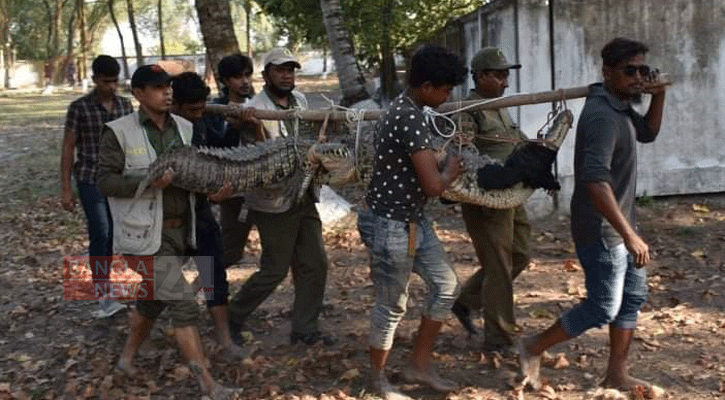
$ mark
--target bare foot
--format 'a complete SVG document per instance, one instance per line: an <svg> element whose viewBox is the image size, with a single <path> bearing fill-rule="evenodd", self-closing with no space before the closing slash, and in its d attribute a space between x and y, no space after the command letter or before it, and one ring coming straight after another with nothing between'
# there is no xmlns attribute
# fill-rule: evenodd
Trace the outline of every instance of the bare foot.
<svg viewBox="0 0 725 400"><path fill-rule="evenodd" d="M195 362L190 362L189 367L192 373L197 379L202 391L208 395L213 400L234 400L239 399L242 391L242 389L232 388L227 388L213 380L210 375L206 374L209 380L206 382L204 377L205 373L199 364Z"/></svg>
<svg viewBox="0 0 725 400"><path fill-rule="evenodd" d="M373 371L369 377L367 385L367 389L370 393L380 397L385 400L413 400L412 398L399 391L392 385L389 382L382 371Z"/></svg>
<svg viewBox="0 0 725 400"><path fill-rule="evenodd" d="M118 372L125 376L133 378L138 375L138 370L132 366L130 362L120 359L116 364L114 369Z"/></svg>
<svg viewBox="0 0 725 400"><path fill-rule="evenodd" d="M525 338L520 338L517 343L517 348L518 348L521 372L524 378L523 384L531 387L532 389L537 390L541 387L540 374L540 355L534 355L528 352L527 349L528 345L533 341L533 337L529 337Z"/></svg>
<svg viewBox="0 0 725 400"><path fill-rule="evenodd" d="M443 378L432 368L428 371L419 370L412 367L408 367L403 372L403 379L409 383L413 383L424 384L439 392L451 392L457 390L457 385L455 382Z"/></svg>
<svg viewBox="0 0 725 400"><path fill-rule="evenodd" d="M626 374L618 377L611 375L607 375L601 385L606 388L616 389L622 392L629 392L633 390L637 387L641 387L645 390L650 390L653 386L647 382L630 376Z"/></svg>

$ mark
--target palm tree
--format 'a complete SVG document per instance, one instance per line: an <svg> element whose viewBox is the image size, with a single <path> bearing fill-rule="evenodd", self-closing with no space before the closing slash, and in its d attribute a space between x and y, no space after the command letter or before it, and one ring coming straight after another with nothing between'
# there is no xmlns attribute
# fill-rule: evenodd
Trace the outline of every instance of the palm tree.
<svg viewBox="0 0 725 400"><path fill-rule="evenodd" d="M108 0L108 4L109 12L111 19L114 25L120 40L122 56L122 60L125 80L129 80L129 73L128 62L126 53L125 48L124 39L114 12L114 0Z"/></svg>
<svg viewBox="0 0 725 400"><path fill-rule="evenodd" d="M129 24L131 29L135 47L137 64L137 68L144 64L143 59L142 51L142 47L138 37L137 27L136 26L135 17L132 0L126 0L127 4Z"/></svg>
<svg viewBox="0 0 725 400"><path fill-rule="evenodd" d="M338 0L320 0L320 5L332 55L334 60L338 75L339 83L342 95L341 105L346 106L371 98L365 87L365 79L361 71L356 59L354 50L350 36L344 24L340 4Z"/></svg>
<svg viewBox="0 0 725 400"><path fill-rule="evenodd" d="M220 60L227 55L240 52L231 17L229 0L196 0L195 5L203 38L207 53L207 57L210 62L206 65L211 65L218 87L220 87L220 83L216 68Z"/></svg>
<svg viewBox="0 0 725 400"><path fill-rule="evenodd" d="M162 4L162 0L158 0L157 3L158 28L160 45L161 59L164 60L166 59L166 55L164 38L163 31L163 15L162 13L163 9Z"/></svg>

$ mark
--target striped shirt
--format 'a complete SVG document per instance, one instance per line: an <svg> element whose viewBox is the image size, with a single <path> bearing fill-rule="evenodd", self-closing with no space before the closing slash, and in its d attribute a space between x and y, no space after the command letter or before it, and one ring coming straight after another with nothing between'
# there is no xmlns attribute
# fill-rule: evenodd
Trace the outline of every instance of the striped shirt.
<svg viewBox="0 0 725 400"><path fill-rule="evenodd" d="M95 185L98 175L98 158L100 137L106 123L131 113L134 109L129 99L119 96L114 96L112 112L108 112L101 103L94 90L90 93L72 102L69 107L66 115L65 130L74 132L75 136L76 161L73 168L73 173L77 181Z"/></svg>

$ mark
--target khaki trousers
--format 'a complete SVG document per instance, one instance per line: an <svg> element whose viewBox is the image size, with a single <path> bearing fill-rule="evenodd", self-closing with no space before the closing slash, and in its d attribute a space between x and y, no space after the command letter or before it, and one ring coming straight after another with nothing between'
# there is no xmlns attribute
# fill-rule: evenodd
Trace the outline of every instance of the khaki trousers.
<svg viewBox="0 0 725 400"><path fill-rule="evenodd" d="M468 232L472 240L481 267L464 285L458 301L472 310L483 309L485 343L492 345L513 345L513 336L517 330L514 314L513 281L525 268L529 262L529 241L531 229L523 206L509 209L494 209L468 204L462 204L462 214Z"/></svg>
<svg viewBox="0 0 725 400"><path fill-rule="evenodd" d="M322 239L321 222L312 197L308 197L288 211L276 214L250 210L249 215L250 222L257 226L262 247L259 269L251 276L229 302L229 310L230 320L240 324L270 295L285 278L291 269L295 293L292 314L292 333L307 334L319 331L318 318L322 310L327 274L328 263Z"/></svg>

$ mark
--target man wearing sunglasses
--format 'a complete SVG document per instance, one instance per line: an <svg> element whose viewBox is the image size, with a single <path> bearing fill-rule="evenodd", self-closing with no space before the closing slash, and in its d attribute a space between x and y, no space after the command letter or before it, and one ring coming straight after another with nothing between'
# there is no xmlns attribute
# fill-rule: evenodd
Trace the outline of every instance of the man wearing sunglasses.
<svg viewBox="0 0 725 400"><path fill-rule="evenodd" d="M522 372L534 388L540 386L539 371L540 355L551 346L578 336L591 328L609 324L610 350L608 365L602 385L622 391L629 391L640 385L645 390L652 388L649 383L629 376L626 367L626 359L636 326L638 313L647 297L646 271L644 267L650 260L649 247L636 231L635 215L636 175L636 142L648 143L654 141L660 129L665 95L664 87L645 88L644 83L648 79L650 70L645 63L645 55L649 50L643 43L617 37L602 49L604 83L593 84L578 122L575 149L575 187L571 202L571 229L577 252L585 274L587 299L562 315L557 322L542 333L520 340L519 347ZM643 116L632 109L632 105L640 102L643 92L653 95L648 112Z"/></svg>

